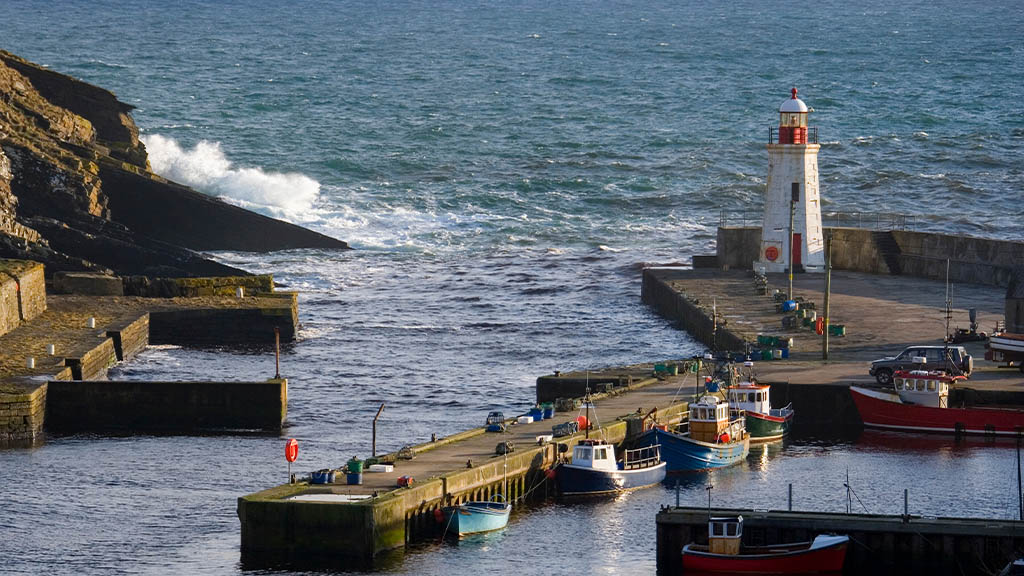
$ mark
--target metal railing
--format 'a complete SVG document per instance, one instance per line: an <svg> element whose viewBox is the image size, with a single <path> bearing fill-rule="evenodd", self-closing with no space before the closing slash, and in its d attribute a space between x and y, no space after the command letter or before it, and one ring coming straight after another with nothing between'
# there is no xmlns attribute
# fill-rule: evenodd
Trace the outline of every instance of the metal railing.
<svg viewBox="0 0 1024 576"><path fill-rule="evenodd" d="M800 144L818 144L818 127L806 127L807 132L806 137L806 142L800 142ZM773 144L777 142L778 138L779 127L775 126L769 126L769 134L768 143Z"/></svg>

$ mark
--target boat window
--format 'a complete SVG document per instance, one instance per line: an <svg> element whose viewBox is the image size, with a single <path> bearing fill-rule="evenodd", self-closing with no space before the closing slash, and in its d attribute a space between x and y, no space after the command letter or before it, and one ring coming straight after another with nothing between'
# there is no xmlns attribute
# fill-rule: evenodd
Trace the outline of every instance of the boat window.
<svg viewBox="0 0 1024 576"><path fill-rule="evenodd" d="M913 390L914 388L914 380L912 379L906 379L904 382L904 389L907 390Z"/></svg>
<svg viewBox="0 0 1024 576"><path fill-rule="evenodd" d="M718 410L718 420L727 419L726 408L725 406L721 406Z"/></svg>
<svg viewBox="0 0 1024 576"><path fill-rule="evenodd" d="M716 522L712 524L712 531L714 536L721 536L724 534L723 525L724 524Z"/></svg>
<svg viewBox="0 0 1024 576"><path fill-rule="evenodd" d="M762 401L762 393L758 392L756 395L756 399L758 402Z"/></svg>
<svg viewBox="0 0 1024 576"><path fill-rule="evenodd" d="M733 523L730 523L726 525L727 533L728 536L736 536L737 534L737 524Z"/></svg>
<svg viewBox="0 0 1024 576"><path fill-rule="evenodd" d="M606 458L606 449L602 448L603 449L598 449L596 452L596 458L594 458L600 460Z"/></svg>
<svg viewBox="0 0 1024 576"><path fill-rule="evenodd" d="M924 391L925 389L926 384L926 380L920 379L922 380L918 380L916 389L919 391Z"/></svg>
<svg viewBox="0 0 1024 576"><path fill-rule="evenodd" d="M934 380L929 380L927 384L928 384L927 389L932 392L936 391L936 381Z"/></svg>
<svg viewBox="0 0 1024 576"><path fill-rule="evenodd" d="M755 394L752 392L751 391L748 395L748 401L750 402L754 402L755 400Z"/></svg>

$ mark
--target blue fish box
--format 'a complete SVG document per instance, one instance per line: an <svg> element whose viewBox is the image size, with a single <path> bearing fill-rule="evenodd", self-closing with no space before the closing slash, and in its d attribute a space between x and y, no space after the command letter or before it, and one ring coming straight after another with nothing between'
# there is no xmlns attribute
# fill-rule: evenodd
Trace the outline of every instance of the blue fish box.
<svg viewBox="0 0 1024 576"><path fill-rule="evenodd" d="M335 472L331 470L319 470L311 473L310 484L324 484L333 483L335 478Z"/></svg>
<svg viewBox="0 0 1024 576"><path fill-rule="evenodd" d="M786 312L793 311L797 310L797 302L794 300L786 300L782 305L782 311Z"/></svg>
<svg viewBox="0 0 1024 576"><path fill-rule="evenodd" d="M543 419L549 419L553 418L555 412L554 407L549 405L544 407L542 413Z"/></svg>
<svg viewBox="0 0 1024 576"><path fill-rule="evenodd" d="M538 421L543 419L544 412L540 407L536 407L531 409L527 414L532 417L534 421Z"/></svg>
<svg viewBox="0 0 1024 576"><path fill-rule="evenodd" d="M789 357L789 348L782 348L781 351L781 358L786 359L790 358Z"/></svg>

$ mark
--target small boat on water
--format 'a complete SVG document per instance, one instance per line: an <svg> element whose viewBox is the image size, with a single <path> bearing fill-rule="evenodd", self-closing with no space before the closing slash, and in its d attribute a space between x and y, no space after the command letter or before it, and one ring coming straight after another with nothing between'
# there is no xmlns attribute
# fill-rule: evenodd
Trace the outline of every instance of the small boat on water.
<svg viewBox="0 0 1024 576"><path fill-rule="evenodd" d="M745 427L750 436L750 444L757 444L781 440L788 433L794 414L791 404L779 409L772 409L770 402L770 386L752 380L741 382L737 385L723 388L730 405L745 412Z"/></svg>
<svg viewBox="0 0 1024 576"><path fill-rule="evenodd" d="M459 505L443 507L442 511L447 532L459 536L493 531L504 528L507 524L512 506L501 498L497 501L471 501Z"/></svg>
<svg viewBox="0 0 1024 576"><path fill-rule="evenodd" d="M769 574L807 574L842 571L848 542L848 536L818 535L810 542L751 547L742 545L742 516L730 517L713 517L709 519L708 545L690 543L682 548L682 562L684 573Z"/></svg>
<svg viewBox="0 0 1024 576"><path fill-rule="evenodd" d="M672 432L665 427L656 426L639 437L640 445L661 445L661 458L667 463L669 473L697 471L728 466L742 462L749 455L750 438L745 429L743 411L731 410L729 404L712 395L705 395L696 402L690 404L688 421Z"/></svg>
<svg viewBox="0 0 1024 576"><path fill-rule="evenodd" d="M656 485L666 477L667 464L661 461L660 446L655 445L633 450L625 450L622 462L617 462L615 456L615 447L602 440L588 439L582 441L574 447L571 462L560 464L554 471L560 495L571 497L615 494L639 488Z"/></svg>
<svg viewBox="0 0 1024 576"><path fill-rule="evenodd" d="M958 434L1001 435L1016 435L1018 430L1024 427L1024 411L1006 408L964 407L958 408L949 406L949 387L965 377L958 375L951 375L941 372L916 370L895 372L893 380L894 391L885 391L851 386L850 391L864 425L869 427Z"/></svg>

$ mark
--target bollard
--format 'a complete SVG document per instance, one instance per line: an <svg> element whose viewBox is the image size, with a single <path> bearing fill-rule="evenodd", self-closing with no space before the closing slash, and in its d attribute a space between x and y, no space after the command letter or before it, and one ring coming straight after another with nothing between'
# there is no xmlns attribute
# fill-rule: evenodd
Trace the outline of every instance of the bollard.
<svg viewBox="0 0 1024 576"><path fill-rule="evenodd" d="M793 509L792 503L793 503L792 493L792 489L793 487L791 482L788 486L788 511L792 511Z"/></svg>

